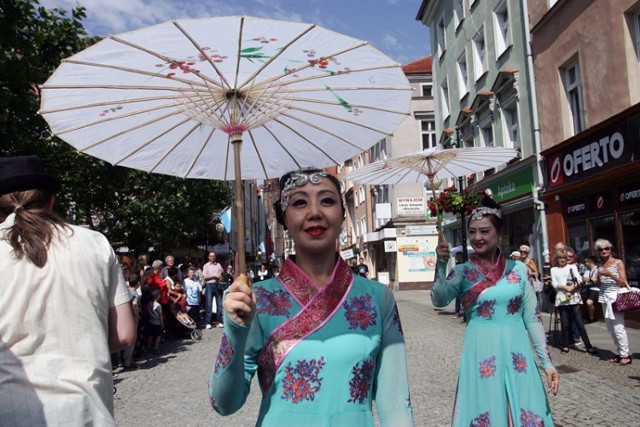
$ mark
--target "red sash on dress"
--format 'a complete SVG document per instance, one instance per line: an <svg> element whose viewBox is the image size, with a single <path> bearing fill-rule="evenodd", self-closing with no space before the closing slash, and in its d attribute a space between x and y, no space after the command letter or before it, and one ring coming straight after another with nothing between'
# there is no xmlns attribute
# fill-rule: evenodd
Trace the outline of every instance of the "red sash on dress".
<svg viewBox="0 0 640 427"><path fill-rule="evenodd" d="M282 324L272 332L258 356L258 378L263 395L267 392L273 381L277 371L287 355L297 344L323 326L337 311L350 289L353 282L353 275L351 270L342 258L338 257L333 274L328 283L320 289L316 287L308 276L289 258L283 265L278 280L282 285L296 300L302 308L300 312Z"/></svg>
<svg viewBox="0 0 640 427"><path fill-rule="evenodd" d="M470 255L470 261L473 265L485 278L473 285L463 296L461 302L465 312L470 310L473 306L482 292L490 287L495 286L502 276L504 275L506 267L506 259L501 252L498 256L498 259L495 265L491 265L487 260L474 253Z"/></svg>

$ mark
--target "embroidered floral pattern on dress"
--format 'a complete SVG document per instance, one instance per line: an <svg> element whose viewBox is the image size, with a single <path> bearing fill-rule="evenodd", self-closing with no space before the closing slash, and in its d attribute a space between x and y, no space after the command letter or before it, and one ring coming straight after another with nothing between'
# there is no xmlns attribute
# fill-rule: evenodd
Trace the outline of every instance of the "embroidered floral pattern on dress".
<svg viewBox="0 0 640 427"><path fill-rule="evenodd" d="M315 400L315 395L320 389L323 378L319 377L321 371L325 364L324 357L320 357L320 359L302 360L298 360L294 368L290 361L284 368L285 375L282 381L283 394L280 399L289 400L293 403L297 404L304 400L311 401Z"/></svg>
<svg viewBox="0 0 640 427"><path fill-rule="evenodd" d="M214 369L214 373L217 375L220 369L226 368L230 363L235 352L229 343L226 333L224 333L222 337L220 347L216 361Z"/></svg>
<svg viewBox="0 0 640 427"><path fill-rule="evenodd" d="M371 304L372 297L369 293L361 296L351 298L350 302L345 301L343 305L345 309L345 316L350 325L349 329L359 329L364 330L368 327L376 324L377 312L375 308Z"/></svg>
<svg viewBox="0 0 640 427"><path fill-rule="evenodd" d="M478 304L477 311L478 315L486 319L491 319L495 311L496 299L492 300L488 300L482 301Z"/></svg>
<svg viewBox="0 0 640 427"><path fill-rule="evenodd" d="M219 407L218 407L214 398L210 396L210 403L212 407L215 411L219 413L220 411Z"/></svg>
<svg viewBox="0 0 640 427"><path fill-rule="evenodd" d="M255 291L257 303L257 314L267 314L275 316L285 316L289 317L292 304L288 293L283 290L279 289L271 291L268 290L263 287L255 287Z"/></svg>
<svg viewBox="0 0 640 427"><path fill-rule="evenodd" d="M511 315L513 315L517 313L522 305L523 299L522 295L518 295L518 296L511 298L508 303L507 308L507 313Z"/></svg>
<svg viewBox="0 0 640 427"><path fill-rule="evenodd" d="M527 369L527 364L526 359L524 355L520 353L513 352L511 353L513 366L517 373L526 373Z"/></svg>
<svg viewBox="0 0 640 427"><path fill-rule="evenodd" d="M490 413L488 411L486 412L481 414L477 417L472 420L469 426L472 427L491 427Z"/></svg>
<svg viewBox="0 0 640 427"><path fill-rule="evenodd" d="M480 361L479 368L479 373L481 378L485 379L489 378L495 374L496 369L495 356L491 356Z"/></svg>
<svg viewBox="0 0 640 427"><path fill-rule="evenodd" d="M363 403L367 396L371 384L374 365L374 359L367 359L357 364L352 368L352 377L349 382L350 392L350 397L347 402L354 403Z"/></svg>
<svg viewBox="0 0 640 427"><path fill-rule="evenodd" d="M543 322L542 315L541 317L541 312L539 306L536 305L534 312L534 314L538 322L542 324Z"/></svg>
<svg viewBox="0 0 640 427"><path fill-rule="evenodd" d="M545 425L544 420L538 415L530 411L520 408L520 425L524 427L544 427Z"/></svg>
<svg viewBox="0 0 640 427"><path fill-rule="evenodd" d="M465 279L466 280L470 282L477 282L480 275L477 270L465 266L463 270L463 275Z"/></svg>
<svg viewBox="0 0 640 427"><path fill-rule="evenodd" d="M451 280L457 277L457 274L456 269L452 269L449 273L447 277L446 278L447 280ZM437 280L438 271L436 271L436 278L433 280Z"/></svg>
<svg viewBox="0 0 640 427"><path fill-rule="evenodd" d="M397 326L398 328L399 333L403 336L404 336L403 330L398 310L397 305L394 305L393 320L393 324Z"/></svg>
<svg viewBox="0 0 640 427"><path fill-rule="evenodd" d="M514 284L518 283L521 281L521 277L519 273L516 269L512 269L506 276L506 279L508 283Z"/></svg>

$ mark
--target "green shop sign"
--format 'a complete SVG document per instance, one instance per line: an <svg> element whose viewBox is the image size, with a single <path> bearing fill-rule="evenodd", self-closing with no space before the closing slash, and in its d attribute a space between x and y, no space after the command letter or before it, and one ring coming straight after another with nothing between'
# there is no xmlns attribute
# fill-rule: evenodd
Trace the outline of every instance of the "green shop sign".
<svg viewBox="0 0 640 427"><path fill-rule="evenodd" d="M494 182L487 186L493 193L493 198L496 202L500 203L506 200L510 200L525 195L530 195L533 191L533 172L531 168L526 168Z"/></svg>

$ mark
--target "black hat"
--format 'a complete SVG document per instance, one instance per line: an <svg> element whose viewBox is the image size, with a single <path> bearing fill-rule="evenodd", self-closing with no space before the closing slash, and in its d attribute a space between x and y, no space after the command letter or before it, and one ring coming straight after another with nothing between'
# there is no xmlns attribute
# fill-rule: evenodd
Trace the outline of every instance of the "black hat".
<svg viewBox="0 0 640 427"><path fill-rule="evenodd" d="M42 160L36 155L28 156L0 157L0 195L20 191L35 189L57 192L61 186L61 181L47 173L44 167Z"/></svg>

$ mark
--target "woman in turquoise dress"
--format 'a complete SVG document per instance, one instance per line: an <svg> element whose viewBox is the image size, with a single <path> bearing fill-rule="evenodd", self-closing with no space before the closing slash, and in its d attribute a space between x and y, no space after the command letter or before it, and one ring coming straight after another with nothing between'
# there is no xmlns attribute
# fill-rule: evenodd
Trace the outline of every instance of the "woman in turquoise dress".
<svg viewBox="0 0 640 427"><path fill-rule="evenodd" d="M281 196L275 207L277 218L288 230L295 243L296 254L285 261L278 277L255 283L252 287L242 280L234 281L224 299L224 334L209 381L209 392L212 406L219 414L228 415L240 409L249 394L251 381L257 371L262 400L256 426L375 426L372 405L375 400L380 426L414 426L410 402L404 338L394 298L389 289L378 283L355 275L337 253L337 242L345 212L338 179L316 168L291 172L280 180Z"/></svg>
<svg viewBox="0 0 640 427"><path fill-rule="evenodd" d="M468 238L474 250L469 261L458 265L445 277L446 265L450 255L447 241L441 239L436 250L438 257L431 298L435 307L444 307L457 297L461 297L467 321L453 411L452 426L554 426L544 386L531 347L532 342L547 378L548 388L554 395L558 391L559 377L552 363L546 344L543 324L534 289L530 283L526 265L519 261L507 260L498 247L504 231L503 213L492 199L486 197L481 206L471 213L468 228Z"/></svg>

